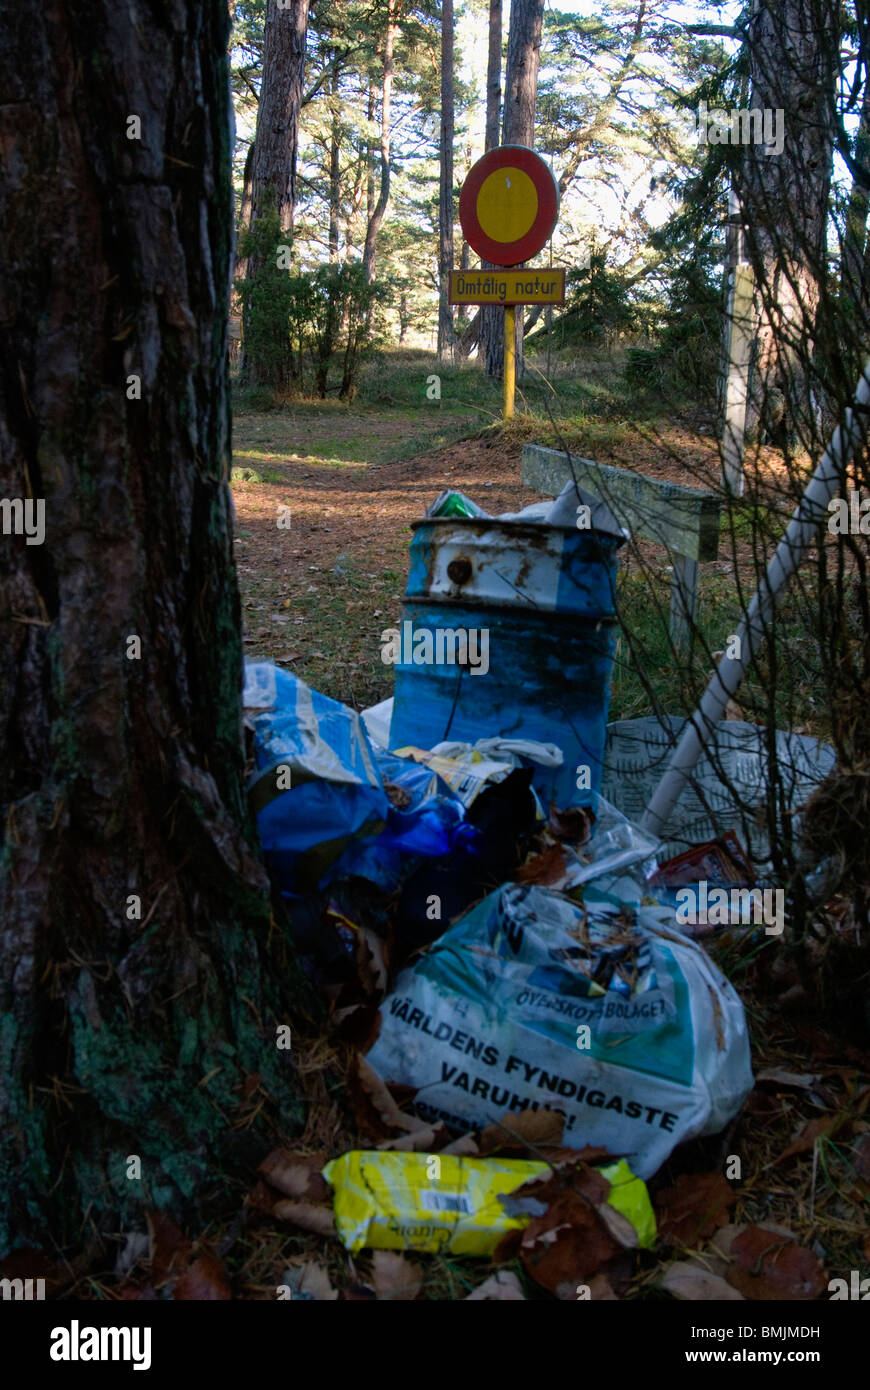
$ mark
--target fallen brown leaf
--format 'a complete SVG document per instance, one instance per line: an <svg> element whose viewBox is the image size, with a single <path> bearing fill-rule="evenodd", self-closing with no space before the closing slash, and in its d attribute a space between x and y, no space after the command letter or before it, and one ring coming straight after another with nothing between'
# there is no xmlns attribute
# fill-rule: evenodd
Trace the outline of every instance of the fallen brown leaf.
<svg viewBox="0 0 870 1390"><path fill-rule="evenodd" d="M480 1136L479 1149L481 1155L485 1156L496 1152L526 1154L530 1148L557 1147L561 1144L564 1126L564 1116L558 1111L546 1109L506 1112L493 1124L486 1127Z"/></svg>
<svg viewBox="0 0 870 1390"><path fill-rule="evenodd" d="M232 1296L230 1283L224 1264L212 1252L202 1251L175 1284L172 1295L174 1300L193 1301L228 1301Z"/></svg>
<svg viewBox="0 0 870 1390"><path fill-rule="evenodd" d="M467 1296L464 1301L526 1301L518 1277L512 1271L499 1271L492 1275Z"/></svg>
<svg viewBox="0 0 870 1390"><path fill-rule="evenodd" d="M373 1253L372 1268L372 1282L379 1300L402 1301L413 1301L423 1287L423 1281L419 1267L397 1251L377 1250Z"/></svg>
<svg viewBox="0 0 870 1390"><path fill-rule="evenodd" d="M730 1251L732 1262L726 1277L730 1284L750 1300L810 1300L819 1297L827 1286L821 1259L814 1253L783 1236L757 1226L749 1226L734 1239Z"/></svg>
<svg viewBox="0 0 870 1390"><path fill-rule="evenodd" d="M192 1247L191 1243L174 1221L162 1212L155 1210L147 1212L150 1246L151 1271L154 1282L159 1283L186 1268L190 1260Z"/></svg>
<svg viewBox="0 0 870 1390"><path fill-rule="evenodd" d="M516 883L553 886L561 883L566 879L568 864L564 848L560 844L551 846L526 859L514 873L513 878Z"/></svg>
<svg viewBox="0 0 870 1390"><path fill-rule="evenodd" d="M551 1204L566 1192L574 1192L594 1209L606 1200L610 1190L610 1182L594 1169L590 1167L574 1152L572 1163L563 1163L555 1171L534 1177L501 1200L505 1210L517 1213L524 1212L539 1216L541 1205Z"/></svg>
<svg viewBox="0 0 870 1390"><path fill-rule="evenodd" d="M591 1301L619 1301L619 1297L615 1291L607 1275L600 1274L593 1277L588 1284Z"/></svg>
<svg viewBox="0 0 870 1390"><path fill-rule="evenodd" d="M387 948L385 942L372 930L365 926L359 926L357 933L357 952L356 956L358 976L364 992L368 996L375 996L379 1001L387 992L388 978Z"/></svg>
<svg viewBox="0 0 870 1390"><path fill-rule="evenodd" d="M599 1216L613 1238L622 1246L627 1249L637 1249L639 1245L639 1238L636 1229L626 1216L613 1207L604 1202L597 1205L596 1209Z"/></svg>
<svg viewBox="0 0 870 1390"><path fill-rule="evenodd" d="M304 1155L281 1148L272 1151L260 1165L258 1170L274 1188L286 1196L320 1202L331 1199L331 1189L320 1172L327 1161L326 1152Z"/></svg>
<svg viewBox="0 0 870 1390"><path fill-rule="evenodd" d="M835 1132L843 1122L845 1117L827 1115L818 1117L809 1121L800 1128L792 1141L774 1162L779 1163L792 1156L812 1150L817 1140L822 1137Z"/></svg>
<svg viewBox="0 0 870 1390"><path fill-rule="evenodd" d="M655 1203L660 1239L672 1246L692 1246L711 1234L717 1227L727 1224L726 1210L737 1200L737 1193L733 1191L724 1175L718 1172L696 1174L681 1174L674 1186L658 1193Z"/></svg>
<svg viewBox="0 0 870 1390"><path fill-rule="evenodd" d="M477 1156L480 1152L478 1144L471 1134L467 1134L459 1137L439 1151L444 1154L450 1154L458 1156Z"/></svg>
<svg viewBox="0 0 870 1390"><path fill-rule="evenodd" d="M595 815L588 807L576 807L561 809L551 804L549 813L548 826L550 831L557 840L568 842L575 847L584 845L589 839L595 824Z"/></svg>
<svg viewBox="0 0 870 1390"><path fill-rule="evenodd" d="M519 1252L524 1268L537 1283L562 1300L575 1300L577 1284L587 1283L610 1264L619 1251L619 1247L592 1206L576 1192L567 1191L560 1194L549 1206L545 1216L532 1218L523 1235Z"/></svg>
<svg viewBox="0 0 870 1390"><path fill-rule="evenodd" d="M285 1199L276 1203L273 1209L273 1215L303 1229L322 1235L334 1235L335 1231L334 1215L332 1209L326 1206L318 1206L312 1203Z"/></svg>
<svg viewBox="0 0 870 1390"><path fill-rule="evenodd" d="M690 1261L680 1261L670 1266L658 1281L658 1286L676 1298L693 1301L743 1300L743 1294L727 1282L723 1277L705 1269L700 1265Z"/></svg>
<svg viewBox="0 0 870 1390"><path fill-rule="evenodd" d="M386 1140L377 1145L378 1149L398 1151L443 1152L444 1141L450 1136L445 1124L440 1121L433 1125L425 1125L419 1129L392 1139Z"/></svg>
<svg viewBox="0 0 870 1390"><path fill-rule="evenodd" d="M409 1133L430 1127L424 1121L401 1111L386 1085L362 1055L357 1054L348 1073L348 1087L359 1127L365 1134L378 1140L392 1137L396 1130Z"/></svg>
<svg viewBox="0 0 870 1390"><path fill-rule="evenodd" d="M823 1079L818 1075L807 1073L795 1073L779 1068L768 1068L758 1074L756 1078L757 1082L782 1084L787 1087L801 1089L810 1089Z"/></svg>
<svg viewBox="0 0 870 1390"><path fill-rule="evenodd" d="M304 1265L297 1286L299 1294L310 1295L313 1301L334 1301L338 1299L338 1291L333 1287L327 1269L321 1264L310 1260Z"/></svg>

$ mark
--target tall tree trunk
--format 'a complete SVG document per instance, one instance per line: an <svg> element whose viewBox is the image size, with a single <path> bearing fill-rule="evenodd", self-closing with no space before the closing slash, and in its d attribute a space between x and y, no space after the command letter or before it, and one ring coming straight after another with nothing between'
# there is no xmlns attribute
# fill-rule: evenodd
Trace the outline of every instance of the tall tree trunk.
<svg viewBox="0 0 870 1390"><path fill-rule="evenodd" d="M366 283L371 284L375 277L376 241L389 202L391 175L390 163L391 151L391 119L395 45L402 0L388 0L383 55L383 74L381 96L380 179L380 189L378 199L371 211L367 227L363 258L363 264Z"/></svg>
<svg viewBox="0 0 870 1390"><path fill-rule="evenodd" d="M339 97L339 83L338 62L333 71L330 88L331 104L329 193L329 222L328 235L329 261L334 264L339 264L339 233L341 214L341 115Z"/></svg>
<svg viewBox="0 0 870 1390"><path fill-rule="evenodd" d="M503 123L503 144L517 144L533 148L544 0L512 0L506 69ZM499 310L502 322L502 331L491 344L487 362L487 375L502 376L504 351L503 311ZM523 314L521 310L516 316L516 367L518 380L523 375Z"/></svg>
<svg viewBox="0 0 870 1390"><path fill-rule="evenodd" d="M498 144L501 121L501 83L503 28L503 0L490 0L489 13L487 87L486 125L485 130L485 151L495 148Z"/></svg>
<svg viewBox="0 0 870 1390"><path fill-rule="evenodd" d="M457 312L454 327L455 354L465 359L468 355L468 349L465 345L464 340L469 326L470 316L467 306L460 306ZM466 273L470 268L470 248L463 238L461 245L459 264L459 270ZM471 165L471 153L468 149L466 161L466 174Z"/></svg>
<svg viewBox="0 0 870 1390"><path fill-rule="evenodd" d="M512 0L506 71L503 123L503 143L533 146L544 0Z"/></svg>
<svg viewBox="0 0 870 1390"><path fill-rule="evenodd" d="M485 153L498 146L501 121L501 89L503 26L503 0L490 0L489 13L486 126L485 131ZM494 306L484 306L479 310L477 329L478 355L484 362L487 375L493 377L502 376L504 311ZM482 269L493 269L492 263L482 261Z"/></svg>
<svg viewBox="0 0 870 1390"><path fill-rule="evenodd" d="M856 314L866 314L870 299L870 286L866 279L867 218L870 207L870 180L867 175L870 170L870 76L865 72L861 110L855 145L855 170L846 213L841 264L841 292L853 305Z"/></svg>
<svg viewBox="0 0 870 1390"><path fill-rule="evenodd" d="M746 254L753 264L757 286L759 327L747 415L747 434L780 441L797 436L808 442L815 431L816 403L812 400L810 381L820 283L826 271L826 239L832 166L837 55L835 0L756 0L748 34L752 108L783 113L782 152L767 154L763 144L749 144L735 178L744 221Z"/></svg>
<svg viewBox="0 0 870 1390"><path fill-rule="evenodd" d="M267 0L263 52L263 71L255 134L250 224L251 232L255 232L258 220L269 207L277 210L281 233L289 237L294 225L296 194L299 116L302 102L309 7L310 0L289 0L285 8L277 0ZM246 345L243 370L246 380L252 385L266 379L262 367ZM248 260L247 277L252 280L261 272L263 255L253 251Z"/></svg>
<svg viewBox="0 0 870 1390"><path fill-rule="evenodd" d="M376 196L374 165L375 157L375 145L371 136L375 120L377 105L377 98L374 86L370 85L368 91L367 114L367 123L370 134L366 147L367 154L366 163L366 220L370 221L374 211Z"/></svg>
<svg viewBox="0 0 870 1390"><path fill-rule="evenodd" d="M0 533L0 1012L0 1247L80 1245L83 1231L143 1230L149 1206L188 1216L213 1192L231 1157L255 1161L279 1105L281 1126L292 1131L301 1117L291 1054L276 1049L276 1022L290 1023L296 979L270 921L268 886L246 809L240 702L242 655L231 518L227 319L233 236L226 4L120 7L114 0L26 8L0 0L0 144L7 153L0 225L0 495L45 501L44 544ZM251 1099L250 1082L266 1102L249 1129L237 1128Z"/></svg>
<svg viewBox="0 0 870 1390"><path fill-rule="evenodd" d="M285 8L279 8L279 0L267 0L263 55L263 73L257 118L253 188L252 218L255 222L267 190L272 189L282 231L289 233L293 228L296 198L299 116L302 102L309 7L309 0L290 0Z"/></svg>
<svg viewBox="0 0 870 1390"><path fill-rule="evenodd" d="M254 155L255 149L253 140L247 150L243 173L243 185L241 205L239 211L238 226L239 232L249 229L251 217ZM237 256L235 264L234 279L241 281L247 276L247 257Z"/></svg>
<svg viewBox="0 0 870 1390"><path fill-rule="evenodd" d="M442 0L441 109L440 148L439 251L439 279L440 283L438 339L438 356L440 361L446 353L453 355L455 339L453 313L449 300L449 276L454 266L454 133L455 123L454 100L454 11L453 0Z"/></svg>

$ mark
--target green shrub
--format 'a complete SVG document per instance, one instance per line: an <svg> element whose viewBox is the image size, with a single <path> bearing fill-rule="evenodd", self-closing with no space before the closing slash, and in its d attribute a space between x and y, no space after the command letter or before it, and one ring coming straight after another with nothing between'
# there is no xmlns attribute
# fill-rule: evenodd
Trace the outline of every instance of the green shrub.
<svg viewBox="0 0 870 1390"><path fill-rule="evenodd" d="M250 398L254 391L269 391L268 409L274 403L273 392L312 391L322 398L328 394L330 370L336 361L342 366L338 394L344 400L356 397L362 362L376 335L376 308L386 293L377 283L367 284L362 264L323 264L312 271L287 268L287 244L274 207L266 205L252 230L244 230L239 239L239 254L248 260L248 276L235 282L243 307L243 363L240 379L250 408L257 408Z"/></svg>

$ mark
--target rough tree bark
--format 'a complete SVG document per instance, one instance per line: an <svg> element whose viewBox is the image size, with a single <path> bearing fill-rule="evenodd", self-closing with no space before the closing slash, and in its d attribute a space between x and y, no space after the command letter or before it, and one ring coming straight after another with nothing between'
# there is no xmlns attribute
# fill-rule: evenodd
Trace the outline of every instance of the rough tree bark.
<svg viewBox="0 0 870 1390"><path fill-rule="evenodd" d="M364 274L367 283L371 284L375 277L376 241L389 202L391 178L390 160L391 154L391 118L395 44L398 33L398 24L403 0L388 0L387 5L383 55L383 72L381 94L380 188L377 201L371 211L367 226L363 257Z"/></svg>
<svg viewBox="0 0 870 1390"><path fill-rule="evenodd" d="M0 0L0 145L6 162L0 200L0 496L45 501L43 545L0 530L0 1249L80 1245L84 1232L142 1229L148 1206L189 1217L215 1191L229 1162L255 1160L279 1110L282 1126L292 1132L301 1112L291 1053L276 1049L276 1022L289 1023L299 984L269 910L268 886L245 805L240 712L240 608L232 550L226 319L233 250L226 3L128 7L111 1L31 7ZM232 1128L252 1108L253 1093L265 1103L249 1130ZM129 1155L141 1158L141 1179L130 1178Z"/></svg>
<svg viewBox="0 0 870 1390"><path fill-rule="evenodd" d="M506 68L503 122L503 144L517 144L533 147L544 4L544 0L512 0ZM503 372L504 348L503 311L499 311L503 330L488 344L487 371L488 376L501 376ZM516 316L517 335L516 366L518 380L523 372L523 314L521 310Z"/></svg>
<svg viewBox="0 0 870 1390"><path fill-rule="evenodd" d="M342 131L339 86L339 64L336 58L330 83L330 150L328 246L330 263L339 264L339 234L341 215L341 137Z"/></svg>
<svg viewBox="0 0 870 1390"><path fill-rule="evenodd" d="M376 195L374 167L375 151L375 145L370 137L365 144L366 170L366 226L371 218L375 207ZM370 85L368 89L366 117L369 136L373 131L377 106L377 97L374 85Z"/></svg>
<svg viewBox="0 0 870 1390"><path fill-rule="evenodd" d="M498 146L501 121L501 85L503 30L503 0L490 0L489 9L487 91L485 139L485 153ZM484 306L479 311L476 321L479 358L484 361L487 375L500 377L502 369L500 361L497 368L492 350L502 341L504 328L504 311L496 307ZM494 268L490 262L482 261L482 269ZM468 351L472 344L466 344Z"/></svg>
<svg viewBox="0 0 870 1390"><path fill-rule="evenodd" d="M254 154L255 148L253 140L247 150L243 174L243 185L238 224L240 230L250 228L251 217ZM235 265L234 278L238 280L244 279L247 274L247 257L237 256Z"/></svg>
<svg viewBox="0 0 870 1390"><path fill-rule="evenodd" d="M870 284L867 279L867 221L870 208L870 75L865 71L862 101L854 154L856 166L846 213L841 256L841 292L853 305L856 316L866 314L870 300Z"/></svg>
<svg viewBox="0 0 870 1390"><path fill-rule="evenodd" d="M286 8L279 8L279 0L267 0L263 55L263 74L257 117L253 179L252 221L256 221L266 190L273 190L282 231L292 232L295 211L299 116L302 102L309 6L309 0L290 0Z"/></svg>
<svg viewBox="0 0 870 1390"><path fill-rule="evenodd" d="M837 53L835 0L756 0L747 35L750 64L750 97L752 109L783 112L784 136L781 153L768 153L763 144L748 144L734 179L742 210L747 258L752 262L758 289L757 309L759 324L747 415L747 436L780 441L798 436L808 443L815 431L817 408L809 387L820 285L826 269L826 237L832 167Z"/></svg>
<svg viewBox="0 0 870 1390"><path fill-rule="evenodd" d="M544 0L512 0L506 71L503 123L503 143L517 143L533 146Z"/></svg>
<svg viewBox="0 0 870 1390"><path fill-rule="evenodd" d="M490 0L489 11L488 42L487 95L485 138L485 151L495 148L498 143L501 120L501 102L502 96L501 83L503 28L503 0Z"/></svg>
<svg viewBox="0 0 870 1390"><path fill-rule="evenodd" d="M441 92L439 229L439 311L437 348L439 360L448 354L453 357L455 340L453 311L449 301L449 276L454 267L454 140L455 118L454 85L454 11L453 0L442 0Z"/></svg>
<svg viewBox="0 0 870 1390"><path fill-rule="evenodd" d="M282 233L289 237L292 232L295 214L299 116L302 103L309 7L310 0L289 0L285 8L276 0L267 0L263 53L263 73L257 113L251 192L250 227L253 233L259 218L268 207L276 208ZM243 368L244 379L251 385L266 380L266 374L250 349L245 347ZM247 266L247 278L255 278L262 268L261 257L251 253Z"/></svg>

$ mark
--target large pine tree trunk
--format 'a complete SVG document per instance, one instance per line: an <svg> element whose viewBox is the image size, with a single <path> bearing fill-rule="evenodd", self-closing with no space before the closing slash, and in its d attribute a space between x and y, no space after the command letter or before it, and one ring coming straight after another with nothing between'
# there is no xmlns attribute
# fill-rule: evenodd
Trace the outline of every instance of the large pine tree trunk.
<svg viewBox="0 0 870 1390"><path fill-rule="evenodd" d="M243 173L243 181L241 205L239 210L238 225L239 231L250 229L252 201L253 175L255 146L252 140L247 150ZM234 272L234 279L237 283L245 278L247 274L247 258L237 254Z"/></svg>
<svg viewBox="0 0 870 1390"><path fill-rule="evenodd" d="M544 4L544 0L512 0L506 71L503 123L503 143L533 145Z"/></svg>
<svg viewBox="0 0 870 1390"><path fill-rule="evenodd" d="M130 7L107 0L38 7L0 0L0 140L6 176L0 206L0 496L45 500L44 544L0 533L0 1229L0 1247L79 1244L84 1230L142 1230L148 1206L190 1215L217 1187L231 1157L254 1158L276 1114L290 1131L300 1118L292 1054L276 1049L276 1023L287 1023L298 984L270 919L268 886L246 810L240 725L240 610L232 548L227 332L232 226L226 3ZM253 1099L242 1088L256 1074L266 1103L249 1130L233 1129ZM141 1178L130 1177L129 1155L141 1157Z"/></svg>
<svg viewBox="0 0 870 1390"><path fill-rule="evenodd" d="M439 239L439 285L438 358L442 359L446 353L453 355L455 338L453 312L449 300L449 276L454 266L454 91L454 11L453 0L442 0L442 44L440 154Z"/></svg>
<svg viewBox="0 0 870 1390"><path fill-rule="evenodd" d="M252 218L255 222L267 191L272 189L282 231L292 232L295 211L299 116L302 101L309 7L309 0L290 0L286 6L279 8L279 0L267 0L263 55L263 72L256 131Z"/></svg>
<svg viewBox="0 0 870 1390"><path fill-rule="evenodd" d="M395 49L402 0L388 0L383 51L383 70L381 94L380 183L377 201L371 209L367 225L363 256L363 264L366 282L371 285L375 277L375 271L377 236L383 221L389 201L391 181L391 128Z"/></svg>
<svg viewBox="0 0 870 1390"><path fill-rule="evenodd" d="M759 287L757 305L759 326L747 414L747 434L782 442L788 436L810 442L816 428L817 403L812 399L811 371L821 279L825 276L827 225L832 168L837 50L837 28L835 0L756 0L747 37L750 64L752 108L782 113L783 137L781 153L767 153L763 144L749 144L735 178L745 229L745 246Z"/></svg>
<svg viewBox="0 0 870 1390"><path fill-rule="evenodd" d="M503 144L518 144L533 148L544 0L512 0L506 69L503 123ZM502 332L490 342L487 358L487 375L502 376L504 355L503 311L499 311L502 321ZM516 316L516 366L518 380L523 372L523 313L521 309Z"/></svg>
<svg viewBox="0 0 870 1390"><path fill-rule="evenodd" d="M485 131L485 153L497 147L501 122L501 85L503 29L503 0L490 0L489 11L486 124ZM485 365L486 374L492 377L501 376L503 359L504 310L491 306L482 306L478 315L478 355ZM482 269L494 268L490 262L482 261Z"/></svg>
<svg viewBox="0 0 870 1390"><path fill-rule="evenodd" d="M339 235L341 215L342 188L341 175L341 136L342 132L340 100L339 61L336 56L330 84L330 149L328 246L330 263L338 265L339 261Z"/></svg>
<svg viewBox="0 0 870 1390"><path fill-rule="evenodd" d="M310 0L288 0L285 6L279 0L267 0L263 52L263 71L257 117L251 192L250 229L254 234L259 219L269 210L276 210L281 233L290 238L295 217L299 118L302 100ZM251 385L269 382L269 373L257 359L250 336L247 332L243 369L245 380ZM263 253L255 249L247 260L247 277L251 281L262 271ZM270 247L268 255L276 254Z"/></svg>
<svg viewBox="0 0 870 1390"><path fill-rule="evenodd" d="M856 318L866 315L870 299L870 286L866 278L867 219L870 208L870 80L865 76L859 124L856 135L854 157L856 166L846 212L841 255L841 274L840 287L843 298L850 303Z"/></svg>

